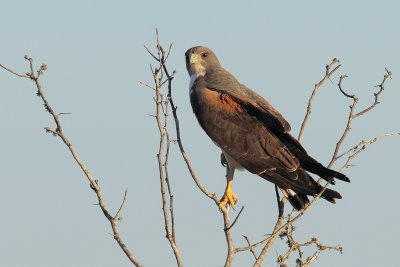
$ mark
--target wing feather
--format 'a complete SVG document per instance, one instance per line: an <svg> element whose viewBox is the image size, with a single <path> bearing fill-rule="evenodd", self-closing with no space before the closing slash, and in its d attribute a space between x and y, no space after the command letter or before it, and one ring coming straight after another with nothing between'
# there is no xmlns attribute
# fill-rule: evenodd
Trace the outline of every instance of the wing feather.
<svg viewBox="0 0 400 267"><path fill-rule="evenodd" d="M263 122L264 123L273 130L284 132L289 132L291 129L290 125L284 118L271 104L258 94L249 88L244 85L239 83L234 76L224 69L225 68L220 67L207 72L204 78L205 82L204 86L212 90L214 90L229 93L233 97L239 101L253 106L255 111L261 115L260 117Z"/></svg>
<svg viewBox="0 0 400 267"><path fill-rule="evenodd" d="M206 88L204 80L199 78L195 85L194 93L191 96L192 107L201 126L213 141L226 152L236 161L249 171L254 173L258 173L268 170L273 170L279 168L292 172L296 170L300 164L298 160L290 151L265 125L258 117L254 111L261 108L255 102L247 101L233 94L214 89Z"/></svg>

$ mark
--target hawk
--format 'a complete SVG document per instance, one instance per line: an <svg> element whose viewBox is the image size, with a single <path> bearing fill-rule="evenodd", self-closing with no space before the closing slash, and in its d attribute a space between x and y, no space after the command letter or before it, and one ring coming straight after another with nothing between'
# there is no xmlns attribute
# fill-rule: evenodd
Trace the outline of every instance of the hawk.
<svg viewBox="0 0 400 267"><path fill-rule="evenodd" d="M231 205L233 208L238 197L232 192L232 183L235 169L245 169L277 185L295 209L300 210L306 207L309 202L307 195L315 196L324 188L307 173L313 173L334 184L333 177L343 181L350 182L349 178L343 174L327 168L310 156L298 141L289 133L291 129L290 125L276 109L268 102L254 91L239 82L235 77L222 67L218 59L211 49L203 46L196 46L186 51L185 55L187 68L190 78L190 100L193 111L200 125L215 144L222 150L221 161L227 165L226 171L227 185L219 206ZM329 202L335 203L335 199L342 199L341 195L334 190L326 189L321 196Z"/></svg>

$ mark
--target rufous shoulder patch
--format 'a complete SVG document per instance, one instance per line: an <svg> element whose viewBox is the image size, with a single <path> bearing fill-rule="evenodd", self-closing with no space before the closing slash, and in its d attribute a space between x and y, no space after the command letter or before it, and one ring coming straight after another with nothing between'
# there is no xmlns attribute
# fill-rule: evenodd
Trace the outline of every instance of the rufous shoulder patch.
<svg viewBox="0 0 400 267"><path fill-rule="evenodd" d="M206 89L205 96L209 104L213 105L216 109L229 111L231 112L235 111L239 111L241 112L243 111L243 107L228 94Z"/></svg>

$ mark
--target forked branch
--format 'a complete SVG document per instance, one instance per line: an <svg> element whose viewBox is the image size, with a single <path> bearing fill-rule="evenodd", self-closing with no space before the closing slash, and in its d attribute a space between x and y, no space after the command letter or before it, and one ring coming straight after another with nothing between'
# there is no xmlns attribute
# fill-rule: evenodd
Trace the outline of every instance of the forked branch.
<svg viewBox="0 0 400 267"><path fill-rule="evenodd" d="M355 112L356 107L360 99L355 95L351 95L345 92L345 91L342 87L342 83L344 79L348 77L347 75L342 75L339 80L338 87L340 91L344 96L353 100L353 103L351 104L349 113L345 129L342 135L337 143L331 160L328 166L328 168L332 167L335 162L344 155L349 154L352 150L354 153L349 156L347 161L342 168L343 171L346 168L350 167L350 161L362 151L369 145L373 143L378 139L385 136L393 135L397 135L397 133L387 134L383 134L376 137L366 142L362 141L358 144L349 149L345 152L339 155L339 151L343 142L347 136L351 128L352 123L354 119L365 114L375 108L377 104L379 104L378 98L380 94L384 91L384 85L386 81L393 74L388 70L386 68L386 73L382 81L378 86L380 89L378 92L374 93L374 103L360 112L356 113Z"/></svg>
<svg viewBox="0 0 400 267"><path fill-rule="evenodd" d="M358 144L350 148L343 153L338 155L341 146L351 129L352 120L363 115L372 110L379 103L378 98L383 91L385 82L393 74L388 70L386 68L386 73L382 81L379 86L380 90L374 94L375 99L373 104L358 113L355 113L355 109L359 99L356 95L347 93L342 87L342 81L349 76L346 75L342 75L339 80L338 86L340 91L345 97L353 99L348 118L344 132L337 143L331 161L328 166L330 169L334 163L340 158L348 154L348 158L344 166L338 171L341 172L347 168L351 167L350 162L361 152L365 150L368 146L377 141L380 137L395 135L400 135L400 133L396 133L382 134L366 141L362 141ZM293 243L288 252L284 255L278 257L278 263L283 264L286 259L293 250L298 250L300 254L300 258L297 260L298 266L307 266L318 257L318 254L325 248L340 250L338 251L342 252L342 247L327 247L316 242L316 239L302 244L295 242L288 237L288 241ZM312 244L315 243L319 249L303 263L301 260L302 253L299 247ZM311 106L316 93L316 90L324 79L318 84L317 84L309 100L307 111L299 136L299 141L301 140L302 134L309 115L311 110ZM287 228L288 230L292 225L293 220L288 219ZM322 191L311 203L310 206L312 205L315 200L321 196ZM328 74L332 62L330 65L327 65L327 70L326 74ZM319 178L318 183L322 182L323 178ZM325 184L324 191L327 186L329 184ZM304 213L309 207L308 207L302 212ZM335 70L341 65L336 68Z"/></svg>

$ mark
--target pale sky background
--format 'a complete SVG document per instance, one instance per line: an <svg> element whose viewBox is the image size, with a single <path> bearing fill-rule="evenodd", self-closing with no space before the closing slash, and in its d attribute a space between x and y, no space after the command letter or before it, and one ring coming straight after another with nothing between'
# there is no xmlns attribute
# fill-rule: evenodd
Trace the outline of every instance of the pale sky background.
<svg viewBox="0 0 400 267"><path fill-rule="evenodd" d="M175 266L175 261L164 231L156 156L158 137L155 120L147 114L154 114L153 91L139 84L137 80L152 81L149 66L153 61L142 46L155 47L155 27L159 28L161 40L165 47L174 42L167 68L178 70L173 85L173 94L179 113L184 147L200 180L207 189L221 197L225 187L224 171L219 162L220 152L200 128L191 110L188 94L189 78L185 69L184 52L192 46L205 45L214 50L223 65L243 83L255 90L273 104L291 124L293 134L297 136L313 86L322 78L326 65L336 56L344 65L319 91L302 141L311 155L326 165L343 130L351 101L341 96L336 85L340 74L350 75L343 85L349 93L356 93L360 98L359 110L370 105L387 66L393 73L393 80L388 80L378 106L370 113L354 121L351 132L342 149L382 133L399 132L400 66L399 1L249 1L237 3L232 1L3 1L0 12L1 22L0 63L20 72L28 71L25 53L34 58L36 67L45 62L49 69L41 79L46 96L56 111L73 113L60 117L65 133L90 171L99 181L108 208L113 213L119 208L125 188L130 189L120 224L120 234L137 259L146 266ZM110 234L112 229L96 203L97 199L80 169L61 140L44 133L43 127L54 127L52 120L44 110L32 82L0 70L0 163L0 205L2 212L0 223L0 266L14 267L25 266L130 266L130 263ZM323 244L344 246L343 254L325 251L313 266L398 266L398 248L400 217L398 203L400 137L388 137L379 140L353 161L355 167L344 172L352 179L350 184L338 182L334 188L344 196L336 205L321 200L297 223L296 240L303 243L316 236ZM221 215L214 203L202 195L190 177L176 145L171 150L170 172L175 199L176 237L185 266L222 266L227 255ZM233 231L235 246L245 246L244 234L256 242L272 231L277 212L273 185L247 172L237 172L232 190L239 196L238 207L246 206ZM276 255L287 250L284 242L278 239L264 262L266 266L276 266ZM251 266L253 256L248 251L235 256L233 266Z"/></svg>

